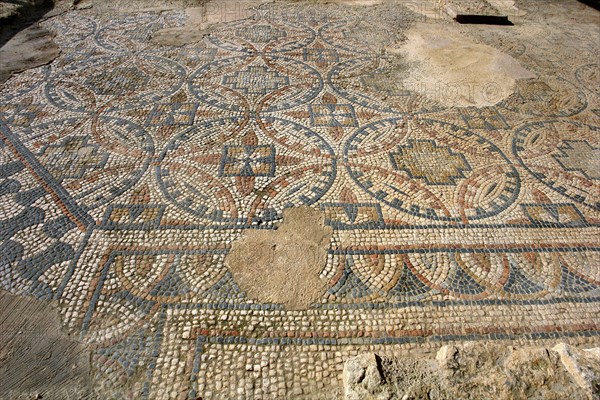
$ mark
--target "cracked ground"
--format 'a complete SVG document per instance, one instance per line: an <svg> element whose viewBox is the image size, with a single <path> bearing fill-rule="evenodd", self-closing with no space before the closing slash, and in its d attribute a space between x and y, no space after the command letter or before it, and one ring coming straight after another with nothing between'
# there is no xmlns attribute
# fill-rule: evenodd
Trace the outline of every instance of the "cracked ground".
<svg viewBox="0 0 600 400"><path fill-rule="evenodd" d="M523 345L564 341L581 346L600 344L600 129L599 12L575 1L491 1L509 15L514 26L460 25L444 14L440 3L391 1L285 2L212 2L193 9L82 6L45 19L38 24L52 34L61 54L49 64L15 74L0 87L0 288L15 295L32 297L57 308L62 329L90 352L91 385L100 399L340 399L341 373L345 359L367 351L389 356L432 351L449 342L482 341ZM68 398L55 389L56 398Z"/></svg>

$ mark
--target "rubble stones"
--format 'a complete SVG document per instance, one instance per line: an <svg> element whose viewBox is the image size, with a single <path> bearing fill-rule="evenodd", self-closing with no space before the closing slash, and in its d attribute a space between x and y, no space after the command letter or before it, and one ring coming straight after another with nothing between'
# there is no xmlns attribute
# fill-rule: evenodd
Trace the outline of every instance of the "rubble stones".
<svg viewBox="0 0 600 400"><path fill-rule="evenodd" d="M501 346L489 342L481 343L468 343L442 346L438 351L435 359L411 356L379 359L374 353L362 354L347 360L344 367L344 378L345 398L349 400L388 399L419 399L426 398L434 400L497 398L502 399L597 399L600 394L597 379L600 367L596 349L581 349L560 342L554 348ZM376 381L367 381L368 371L378 371Z"/></svg>

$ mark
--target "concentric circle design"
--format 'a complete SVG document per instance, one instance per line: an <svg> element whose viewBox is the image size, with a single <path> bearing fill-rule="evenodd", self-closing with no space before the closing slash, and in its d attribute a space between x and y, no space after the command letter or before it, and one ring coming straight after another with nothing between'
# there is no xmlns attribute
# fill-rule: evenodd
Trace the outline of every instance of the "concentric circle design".
<svg viewBox="0 0 600 400"><path fill-rule="evenodd" d="M435 220L452 221L470 221L493 216L507 209L517 198L520 187L520 179L516 170L497 146L474 133L444 122L426 119L411 121L401 118L393 118L372 123L362 128L350 137L344 147L344 159L348 172L356 184L375 199L389 206L414 216Z"/></svg>
<svg viewBox="0 0 600 400"><path fill-rule="evenodd" d="M513 139L513 152L525 169L530 172L533 177L555 191L572 200L600 211L600 127L580 123L572 121L550 120L526 124L517 130Z"/></svg>

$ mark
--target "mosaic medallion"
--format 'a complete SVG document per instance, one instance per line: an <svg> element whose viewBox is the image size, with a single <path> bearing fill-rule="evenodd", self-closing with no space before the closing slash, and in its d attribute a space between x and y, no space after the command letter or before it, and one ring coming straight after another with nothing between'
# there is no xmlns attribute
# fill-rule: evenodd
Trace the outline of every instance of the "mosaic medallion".
<svg viewBox="0 0 600 400"><path fill-rule="evenodd" d="M473 133L447 123L431 120L408 120L401 117L376 122L365 126L349 138L344 147L347 170L356 183L376 200L408 214L435 220L462 221L485 218L503 211L513 203L518 195L520 186L520 177L500 149Z"/></svg>

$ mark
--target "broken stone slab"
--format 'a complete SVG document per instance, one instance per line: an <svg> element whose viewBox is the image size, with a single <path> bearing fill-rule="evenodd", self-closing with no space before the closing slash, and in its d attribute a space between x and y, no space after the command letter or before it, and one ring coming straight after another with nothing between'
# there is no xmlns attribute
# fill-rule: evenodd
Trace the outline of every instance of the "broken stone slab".
<svg viewBox="0 0 600 400"><path fill-rule="evenodd" d="M567 369L561 355L553 349L542 347L526 347L518 348L490 343L479 343L471 342L460 345L443 346L439 351L436 358L444 377L445 391L449 398L468 392L471 399L493 396L499 399L527 398L560 399L596 399L590 390L583 388L571 371ZM573 353L581 354L582 350L566 347ZM596 374L600 371L600 365L595 367Z"/></svg>
<svg viewBox="0 0 600 400"><path fill-rule="evenodd" d="M4 83L13 74L51 63L60 53L60 48L53 40L54 34L38 25L37 23L19 32L9 40L5 45L0 48L0 84Z"/></svg>
<svg viewBox="0 0 600 400"><path fill-rule="evenodd" d="M581 350L564 343L560 343L552 349L558 354L564 367L571 375L573 379L588 395L592 399L596 400L600 398L600 348Z"/></svg>
<svg viewBox="0 0 600 400"><path fill-rule="evenodd" d="M519 348L491 343L471 342L462 344L447 345L440 348L435 358L421 357L379 357L374 354L364 354L347 360L343 374L345 400L398 399L416 399L427 398L433 400L472 399L492 398L501 400L533 398L548 399L598 400L600 393L600 348L581 349L561 343L553 348L537 347L525 347Z"/></svg>
<svg viewBox="0 0 600 400"><path fill-rule="evenodd" d="M449 17L455 20L460 15L474 15L497 16L502 16L499 10L487 1L485 0L471 0L467 1L457 0L442 0L442 8Z"/></svg>

